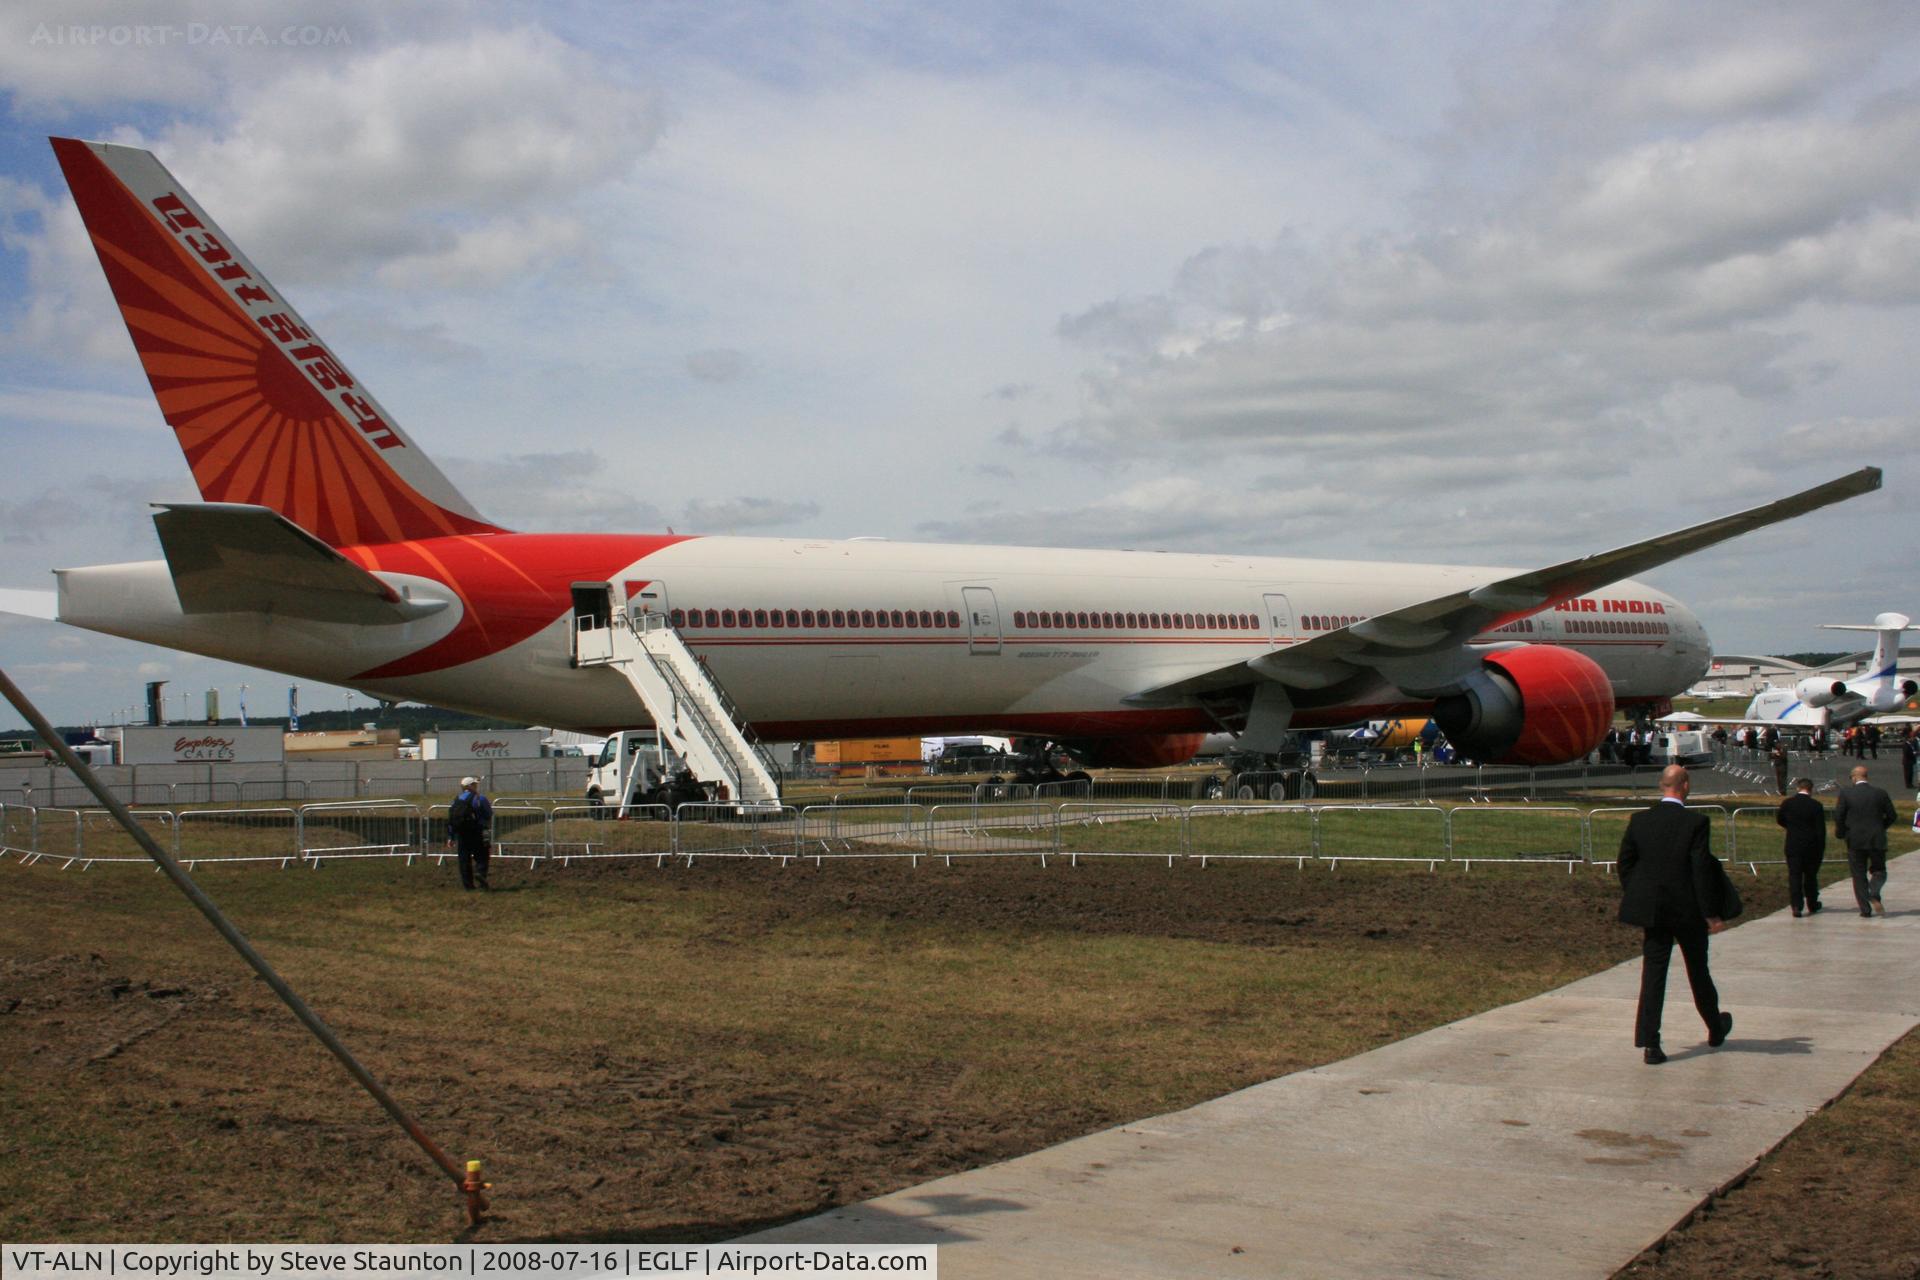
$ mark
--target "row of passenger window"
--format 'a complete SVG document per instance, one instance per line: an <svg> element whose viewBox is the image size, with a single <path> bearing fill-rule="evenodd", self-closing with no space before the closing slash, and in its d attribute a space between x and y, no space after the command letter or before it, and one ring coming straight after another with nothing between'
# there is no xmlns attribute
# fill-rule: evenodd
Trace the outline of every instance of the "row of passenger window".
<svg viewBox="0 0 1920 1280"><path fill-rule="evenodd" d="M1012 615L1014 629L1060 630L1064 629L1191 630L1226 630L1243 631L1258 630L1258 618L1251 614L1127 612L1093 611L1016 611Z"/></svg>
<svg viewBox="0 0 1920 1280"><path fill-rule="evenodd" d="M1304 630L1321 630L1325 631L1336 630L1362 621L1364 617L1357 615L1302 615L1302 626Z"/></svg>
<svg viewBox="0 0 1920 1280"><path fill-rule="evenodd" d="M1670 635L1668 623L1651 619L1594 619L1577 618L1565 620L1564 625L1569 633L1597 634Z"/></svg>
<svg viewBox="0 0 1920 1280"><path fill-rule="evenodd" d="M684 629L779 629L794 628L951 630L961 627L960 614L947 610L848 610L712 608L690 609L672 608L670 615L673 626Z"/></svg>

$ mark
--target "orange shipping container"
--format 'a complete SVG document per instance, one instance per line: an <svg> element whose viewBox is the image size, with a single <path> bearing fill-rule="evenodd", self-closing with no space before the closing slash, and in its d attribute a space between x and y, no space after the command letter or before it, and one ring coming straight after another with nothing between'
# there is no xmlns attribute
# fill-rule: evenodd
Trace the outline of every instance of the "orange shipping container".
<svg viewBox="0 0 1920 1280"><path fill-rule="evenodd" d="M917 763L921 760L921 744L919 738L877 738L871 739L822 741L815 744L815 761L820 764Z"/></svg>

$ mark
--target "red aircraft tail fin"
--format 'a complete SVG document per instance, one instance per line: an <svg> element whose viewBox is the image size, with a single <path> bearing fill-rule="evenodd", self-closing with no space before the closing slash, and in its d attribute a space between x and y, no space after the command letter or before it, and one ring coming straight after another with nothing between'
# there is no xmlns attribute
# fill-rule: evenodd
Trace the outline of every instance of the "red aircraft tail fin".
<svg viewBox="0 0 1920 1280"><path fill-rule="evenodd" d="M474 509L155 158L136 148L58 138L51 142L166 420L173 427L205 500L266 506L335 547L499 530Z"/></svg>

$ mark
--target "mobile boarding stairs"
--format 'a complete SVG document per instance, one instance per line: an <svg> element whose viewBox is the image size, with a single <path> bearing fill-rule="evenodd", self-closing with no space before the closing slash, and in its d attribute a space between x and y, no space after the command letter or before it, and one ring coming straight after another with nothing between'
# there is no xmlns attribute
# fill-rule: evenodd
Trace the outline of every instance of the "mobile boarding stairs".
<svg viewBox="0 0 1920 1280"><path fill-rule="evenodd" d="M701 782L719 784L721 801L743 808L777 807L780 803L775 764L755 742L751 728L663 613L613 608L604 612L576 613L572 632L572 654L575 667L610 666L622 672L641 699L665 743Z"/></svg>

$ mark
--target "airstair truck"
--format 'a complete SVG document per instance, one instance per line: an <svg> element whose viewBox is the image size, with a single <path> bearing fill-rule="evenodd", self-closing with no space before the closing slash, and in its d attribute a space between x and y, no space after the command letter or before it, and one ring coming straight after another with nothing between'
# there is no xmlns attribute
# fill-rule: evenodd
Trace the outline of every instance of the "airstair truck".
<svg viewBox="0 0 1920 1280"><path fill-rule="evenodd" d="M709 804L717 799L717 787L694 779L689 769L662 743L656 730L619 731L607 738L589 768L586 800L599 817L659 817L659 806L670 812L685 804Z"/></svg>

